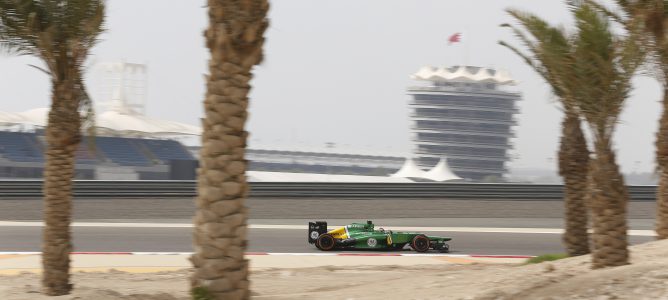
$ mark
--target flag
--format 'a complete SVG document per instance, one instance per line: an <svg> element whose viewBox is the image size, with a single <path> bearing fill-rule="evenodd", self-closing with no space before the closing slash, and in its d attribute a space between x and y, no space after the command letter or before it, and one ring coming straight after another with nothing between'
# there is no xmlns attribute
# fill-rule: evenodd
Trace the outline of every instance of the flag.
<svg viewBox="0 0 668 300"><path fill-rule="evenodd" d="M460 42L461 34L462 33L456 33L452 35L451 35L448 40L448 45L452 45L454 43Z"/></svg>

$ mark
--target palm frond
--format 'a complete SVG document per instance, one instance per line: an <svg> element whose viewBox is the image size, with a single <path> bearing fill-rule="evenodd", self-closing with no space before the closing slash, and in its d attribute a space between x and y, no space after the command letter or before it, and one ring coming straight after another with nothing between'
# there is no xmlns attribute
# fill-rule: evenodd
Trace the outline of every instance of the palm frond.
<svg viewBox="0 0 668 300"><path fill-rule="evenodd" d="M577 1L569 0L568 3L570 6L576 8L583 4L589 5L609 18L615 22L624 25L630 15L634 13L633 11L635 8L630 5L627 1L616 1L618 4L618 6L623 9L621 11L613 9L603 5L595 0L581 0Z"/></svg>
<svg viewBox="0 0 668 300"><path fill-rule="evenodd" d="M589 5L586 0L580 1L569 1L575 18L576 31L569 35L562 29L549 24L535 15L515 10L507 11L521 26L521 30L510 25L503 25L510 28L528 50L527 54L504 42L499 43L518 55L541 75L550 85L562 104L566 113L577 113L585 119L594 133L608 138L614 129L625 100L629 95L631 88L630 80L644 59L642 48L642 40L637 38L637 30L631 30L627 36L617 36L612 33L610 21L611 14L601 13L600 7ZM635 29L638 23L627 22L629 28Z"/></svg>
<svg viewBox="0 0 668 300"><path fill-rule="evenodd" d="M83 78L80 77L78 86L80 87L80 96L79 111L81 118L82 130L87 136L86 140L87 146L91 152L95 153L95 138L97 134L96 131L95 120L96 113L95 115L94 105L87 91L84 83Z"/></svg>
<svg viewBox="0 0 668 300"><path fill-rule="evenodd" d="M508 48L518 55L548 82L552 88L554 93L560 100L564 108L567 112L571 112L574 108L570 100L572 97L570 90L571 89L567 72L570 65L570 46L569 41L564 32L561 28L550 26L547 22L532 14L525 12L510 9L506 11L518 21L524 31L511 25L505 24L503 26L511 28L513 32L528 49L530 54L525 54L516 48L504 42L499 43ZM531 39L526 35L531 35Z"/></svg>
<svg viewBox="0 0 668 300"><path fill-rule="evenodd" d="M668 67L663 67L668 65L668 39L666 35L668 32L668 1L662 0L637 0L633 1L619 0L614 1L617 7L618 12L613 12L613 10L603 5L597 0L582 0L604 14L609 17L614 21L622 25L632 38L636 39L640 46L638 50L643 51L644 63L643 68L645 72L658 79L664 86L668 86Z"/></svg>
<svg viewBox="0 0 668 300"><path fill-rule="evenodd" d="M615 36L612 32L608 17L602 14L593 6L585 4L580 6L575 10L576 26L578 30L575 52L577 67L577 79L584 85L582 97L578 97L578 103L593 132L606 137L610 137L623 107L624 102L628 98L631 88L631 79L644 59L643 54L640 50L639 40L635 38L635 31L631 31L627 36Z"/></svg>
<svg viewBox="0 0 668 300"><path fill-rule="evenodd" d="M507 48L524 60L524 62L528 65L543 77L547 77L548 76L546 72L547 71L543 69L541 65L537 64L529 55L524 53L520 50L513 46L503 41L499 41L498 44Z"/></svg>
<svg viewBox="0 0 668 300"><path fill-rule="evenodd" d="M79 90L76 94L80 95L77 102L82 120L83 129L90 135L94 135L94 113L92 101L87 92L83 80L83 64L88 55L90 50L98 41L98 37L104 30L105 0L0 0L0 49L8 53L19 55L31 55L41 58L46 65L46 69L32 66L49 75L56 81L65 78L75 81Z"/></svg>
<svg viewBox="0 0 668 300"><path fill-rule="evenodd" d="M0 46L5 52L22 55L35 55L45 60L54 76L60 75L54 61L62 51L75 58L76 63L82 63L91 47L96 43L99 35L104 29L104 11L105 5L103 0L70 0L66 1L52 0L0 0Z"/></svg>

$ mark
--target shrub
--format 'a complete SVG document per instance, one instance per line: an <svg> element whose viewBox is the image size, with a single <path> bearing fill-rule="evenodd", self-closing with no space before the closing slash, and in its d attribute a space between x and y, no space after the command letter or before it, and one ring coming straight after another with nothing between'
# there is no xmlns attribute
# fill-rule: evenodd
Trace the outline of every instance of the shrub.
<svg viewBox="0 0 668 300"><path fill-rule="evenodd" d="M214 299L207 289L203 287L196 287L191 290L192 298L194 300L212 300Z"/></svg>
<svg viewBox="0 0 668 300"><path fill-rule="evenodd" d="M531 258L526 261L526 264L533 264L540 263L546 261L553 261L565 258L569 257L568 256L568 255L564 253L559 253L561 254L546 254Z"/></svg>

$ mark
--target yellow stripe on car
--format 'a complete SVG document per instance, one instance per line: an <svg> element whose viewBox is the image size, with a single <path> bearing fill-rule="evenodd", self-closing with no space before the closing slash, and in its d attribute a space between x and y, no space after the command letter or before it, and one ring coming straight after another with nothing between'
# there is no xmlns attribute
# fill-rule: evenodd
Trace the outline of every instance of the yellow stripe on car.
<svg viewBox="0 0 668 300"><path fill-rule="evenodd" d="M345 227L341 227L333 230L331 230L327 233L331 235L336 239L344 239L348 238L348 234L346 229Z"/></svg>

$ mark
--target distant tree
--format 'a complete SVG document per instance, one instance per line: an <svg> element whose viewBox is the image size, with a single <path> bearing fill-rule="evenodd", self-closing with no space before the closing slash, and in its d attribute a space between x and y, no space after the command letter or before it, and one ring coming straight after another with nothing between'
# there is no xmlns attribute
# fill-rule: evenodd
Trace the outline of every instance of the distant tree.
<svg viewBox="0 0 668 300"><path fill-rule="evenodd" d="M247 246L247 210L245 203L249 188L246 179L247 162L245 152L248 134L245 130L248 105L248 94L251 88L252 68L263 60L264 33L268 25L267 13L269 8L268 0L231 1L227 0L208 0L209 25L204 34L207 46L211 54L207 79L207 91L204 103L205 112L198 178L197 212L195 217L194 246L195 253L191 258L195 271L191 278L193 297L203 297L215 299L249 299L248 261L244 259L244 252Z"/></svg>
<svg viewBox="0 0 668 300"><path fill-rule="evenodd" d="M45 293L54 296L68 294L72 287L69 280L70 253L72 249L70 230L71 213L72 179L74 175L74 155L81 139L82 124L91 120L92 105L84 87L82 66L103 29L105 4L103 0L0 0L0 46L14 54L35 56L42 60L47 68L41 69L51 77L52 91L51 103L45 135L47 144L44 177L44 222L43 247L42 260L44 272L42 281Z"/></svg>
<svg viewBox="0 0 668 300"><path fill-rule="evenodd" d="M562 106L564 113L561 129L560 146L558 156L559 173L562 177L564 182L565 230L562 240L569 256L577 256L589 253L589 242L587 230L587 217L586 200L588 188L587 183L588 163L590 154L582 130L580 117L575 100L576 90L582 88L573 80L575 76L573 66L573 46L569 36L560 28L550 26L547 22L532 14L515 10L506 11L520 23L522 30L506 23L502 26L510 27L523 44L529 51L529 55L504 42L499 43L519 55L524 61L546 80Z"/></svg>

